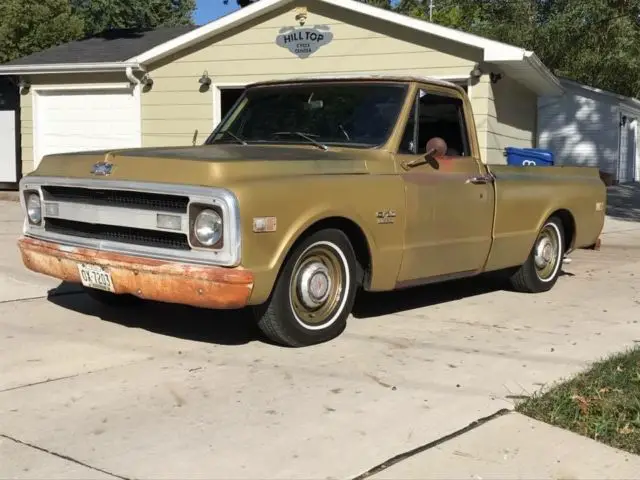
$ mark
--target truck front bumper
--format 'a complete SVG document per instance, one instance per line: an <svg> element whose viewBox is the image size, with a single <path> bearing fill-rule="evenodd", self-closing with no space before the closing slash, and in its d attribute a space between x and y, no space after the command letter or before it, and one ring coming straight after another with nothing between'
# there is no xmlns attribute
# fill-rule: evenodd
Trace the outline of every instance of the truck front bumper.
<svg viewBox="0 0 640 480"><path fill-rule="evenodd" d="M78 265L87 264L102 267L110 274L115 294L130 294L144 299L216 309L228 309L241 308L247 305L254 285L254 278L251 272L238 268L229 268L172 262L84 248L73 247L54 242L22 237L18 242L24 264L30 270L73 283L82 283Z"/></svg>

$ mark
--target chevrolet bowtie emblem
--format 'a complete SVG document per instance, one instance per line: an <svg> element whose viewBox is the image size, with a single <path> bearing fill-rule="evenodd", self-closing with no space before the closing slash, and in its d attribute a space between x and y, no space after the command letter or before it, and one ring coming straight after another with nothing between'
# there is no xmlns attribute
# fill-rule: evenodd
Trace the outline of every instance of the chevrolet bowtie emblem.
<svg viewBox="0 0 640 480"><path fill-rule="evenodd" d="M102 162L95 163L91 171L92 174L102 176L107 176L111 174L115 165L106 161L100 161Z"/></svg>

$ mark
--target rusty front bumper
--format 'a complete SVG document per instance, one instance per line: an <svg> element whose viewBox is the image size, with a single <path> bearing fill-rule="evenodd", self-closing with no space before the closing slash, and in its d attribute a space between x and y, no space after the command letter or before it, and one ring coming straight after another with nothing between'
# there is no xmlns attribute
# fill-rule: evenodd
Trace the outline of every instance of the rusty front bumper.
<svg viewBox="0 0 640 480"><path fill-rule="evenodd" d="M98 265L106 269L111 275L116 294L131 294L144 299L218 309L240 308L246 306L253 288L253 276L251 272L242 269L186 264L132 256L90 249L65 246L52 242L23 237L18 242L25 266L33 271L74 283L81 283L78 267L80 263Z"/></svg>

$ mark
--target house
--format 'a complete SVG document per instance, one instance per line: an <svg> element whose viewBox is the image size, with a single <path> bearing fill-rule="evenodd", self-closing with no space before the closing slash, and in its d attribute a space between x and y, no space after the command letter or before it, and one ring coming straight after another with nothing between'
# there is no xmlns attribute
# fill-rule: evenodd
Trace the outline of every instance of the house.
<svg viewBox="0 0 640 480"><path fill-rule="evenodd" d="M12 190L16 189L21 176L20 121L20 114L18 90L15 79L7 76L0 76L0 190Z"/></svg>
<svg viewBox="0 0 640 480"><path fill-rule="evenodd" d="M21 99L23 173L31 171L45 154L87 149L185 145L204 140L229 109L247 84L270 79L338 74L385 74L427 76L459 83L467 90L473 107L483 160L489 163L505 163L503 149L507 146L534 147L537 136L537 97L559 95L564 91L558 79L544 66L533 52L378 8L353 0L263 0L195 29L163 29L126 38L97 38L70 43L0 66L0 73L20 76L22 88Z"/></svg>
<svg viewBox="0 0 640 480"><path fill-rule="evenodd" d="M640 130L638 123L640 119L640 100L593 88L561 77L560 81L566 93L560 96L540 96L538 102L538 146L552 151L558 165L579 165L599 167L604 177L615 183L636 182L640 180L640 152L639 148Z"/></svg>

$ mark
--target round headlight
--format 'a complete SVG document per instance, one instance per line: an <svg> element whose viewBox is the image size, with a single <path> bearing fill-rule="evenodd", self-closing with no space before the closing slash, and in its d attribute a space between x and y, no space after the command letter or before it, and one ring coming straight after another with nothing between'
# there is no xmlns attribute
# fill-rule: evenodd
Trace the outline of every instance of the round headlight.
<svg viewBox="0 0 640 480"><path fill-rule="evenodd" d="M215 210L207 209L200 212L197 216L194 223L194 234L199 243L208 247L212 246L218 243L222 236L222 218Z"/></svg>
<svg viewBox="0 0 640 480"><path fill-rule="evenodd" d="M28 194L26 206L28 217L31 223L35 224L39 224L42 219L42 214L41 203L39 195L35 193Z"/></svg>

